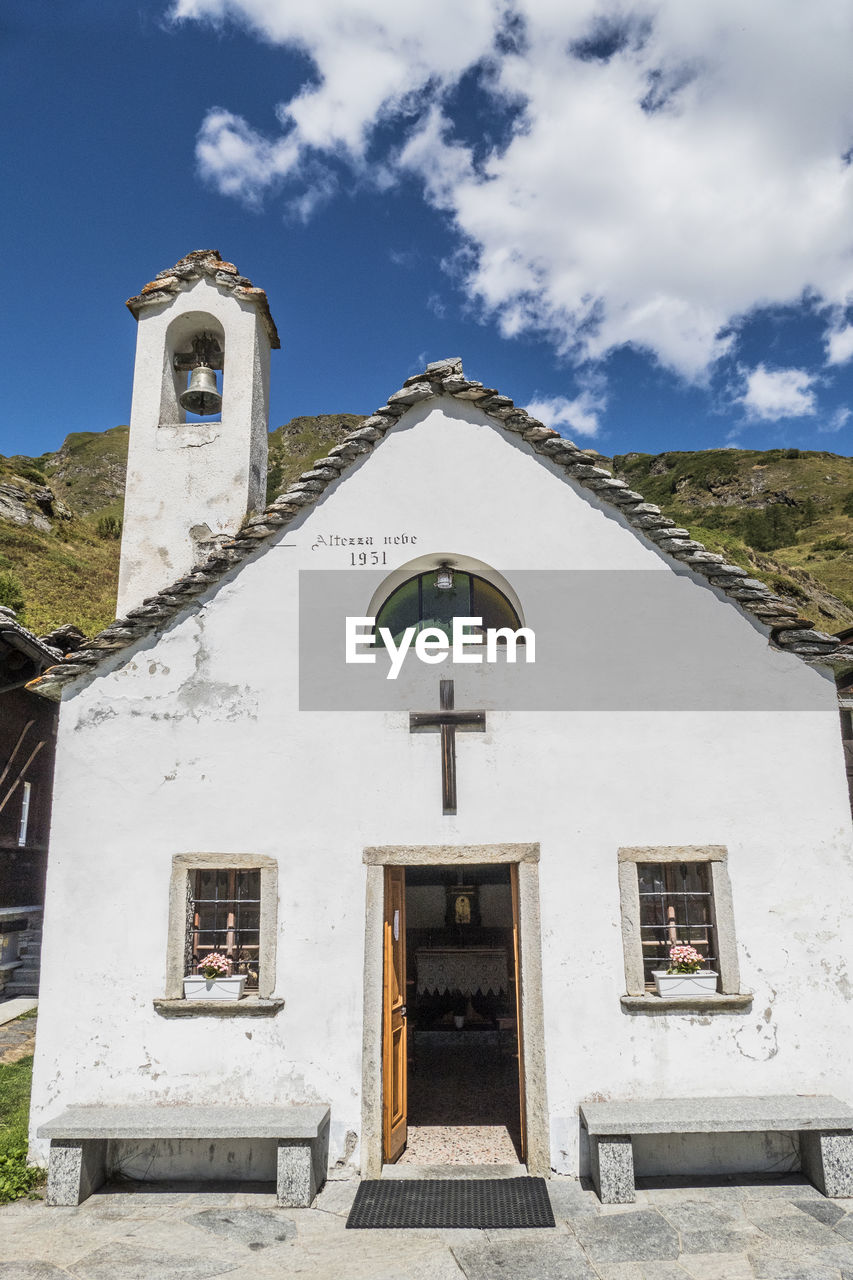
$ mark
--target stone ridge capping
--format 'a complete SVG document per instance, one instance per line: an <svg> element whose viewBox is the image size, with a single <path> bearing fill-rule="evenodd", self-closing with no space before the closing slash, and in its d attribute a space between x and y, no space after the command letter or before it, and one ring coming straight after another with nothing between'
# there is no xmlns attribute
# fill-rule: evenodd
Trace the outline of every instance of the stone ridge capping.
<svg viewBox="0 0 853 1280"><path fill-rule="evenodd" d="M253 302L261 313L273 349L280 349L280 339L270 311L267 296L264 290L253 285L251 280L239 274L236 265L224 261L217 250L196 250L186 255L173 267L159 273L154 280L146 284L139 294L127 300L126 305L137 320L142 308L164 302L171 296L181 292L184 286L204 275L212 279L218 285L232 292L238 298Z"/></svg>
<svg viewBox="0 0 853 1280"><path fill-rule="evenodd" d="M369 453L403 414L414 405L441 395L472 403L566 472L566 476L622 512L629 524L669 556L697 572L771 630L770 639L775 648L796 653L809 663L851 662L850 648L832 636L813 630L811 621L800 617L798 610L740 567L727 563L722 555L712 553L637 492L593 461L594 456L515 406L511 399L464 376L461 359L449 358L429 364L423 372L413 376L379 408L296 480L261 513L248 519L238 535L218 538L208 557L187 574L110 625L83 648L71 654L28 686L45 697L59 699L63 685L94 669L107 655L121 650L143 636L164 626L179 612L307 508L360 457Z"/></svg>

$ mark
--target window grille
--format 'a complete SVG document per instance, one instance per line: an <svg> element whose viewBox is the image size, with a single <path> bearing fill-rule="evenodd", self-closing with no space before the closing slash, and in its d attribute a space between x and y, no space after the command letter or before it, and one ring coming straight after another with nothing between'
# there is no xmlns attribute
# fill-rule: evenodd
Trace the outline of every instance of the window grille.
<svg viewBox="0 0 853 1280"><path fill-rule="evenodd" d="M258 989L260 937L260 870L206 869L195 871L190 879L192 898L190 928L190 944L194 970L200 959L214 951L224 955L230 960L232 975L246 974L245 991Z"/></svg>
<svg viewBox="0 0 853 1280"><path fill-rule="evenodd" d="M704 967L714 969L717 961L713 901L707 862L681 863L638 864L641 938L646 988L654 989L653 970L667 969L670 963L669 948L676 943L692 945L703 957Z"/></svg>

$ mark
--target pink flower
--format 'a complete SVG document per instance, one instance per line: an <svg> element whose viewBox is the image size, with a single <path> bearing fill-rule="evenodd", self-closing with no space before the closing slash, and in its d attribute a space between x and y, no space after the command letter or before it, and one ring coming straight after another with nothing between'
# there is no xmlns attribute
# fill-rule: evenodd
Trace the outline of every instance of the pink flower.
<svg viewBox="0 0 853 1280"><path fill-rule="evenodd" d="M685 944L674 944L669 951L671 963L668 973L694 973L701 969L704 963L704 957L692 946Z"/></svg>
<svg viewBox="0 0 853 1280"><path fill-rule="evenodd" d="M198 962L198 969L206 979L212 979L229 975L231 964L227 957L219 953L214 952L205 957Z"/></svg>

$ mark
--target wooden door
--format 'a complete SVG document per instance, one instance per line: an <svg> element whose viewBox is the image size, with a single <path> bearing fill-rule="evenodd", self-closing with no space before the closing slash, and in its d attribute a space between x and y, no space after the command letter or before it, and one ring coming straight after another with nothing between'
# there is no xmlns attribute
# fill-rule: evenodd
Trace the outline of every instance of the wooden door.
<svg viewBox="0 0 853 1280"><path fill-rule="evenodd" d="M383 1015L383 1154L385 1162L395 1162L404 1150L407 1139L407 1061L405 883L405 867L385 867Z"/></svg>
<svg viewBox="0 0 853 1280"><path fill-rule="evenodd" d="M514 981L516 1006L517 1046L521 1150L522 1161L526 1161L526 1128L525 1079L523 1049L523 1031L521 985L520 907L519 898L518 864L514 863L511 866L511 884L512 894Z"/></svg>

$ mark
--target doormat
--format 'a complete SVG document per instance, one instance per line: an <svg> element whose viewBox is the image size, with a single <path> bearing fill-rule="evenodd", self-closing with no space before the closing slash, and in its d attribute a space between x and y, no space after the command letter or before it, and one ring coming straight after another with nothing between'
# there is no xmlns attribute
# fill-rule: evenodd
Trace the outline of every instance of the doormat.
<svg viewBox="0 0 853 1280"><path fill-rule="evenodd" d="M432 1228L470 1228L479 1229L556 1227L545 1179L536 1176L501 1179L396 1179L363 1181L359 1186L346 1226L355 1229Z"/></svg>

